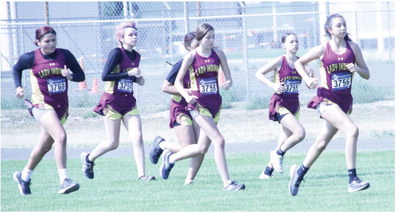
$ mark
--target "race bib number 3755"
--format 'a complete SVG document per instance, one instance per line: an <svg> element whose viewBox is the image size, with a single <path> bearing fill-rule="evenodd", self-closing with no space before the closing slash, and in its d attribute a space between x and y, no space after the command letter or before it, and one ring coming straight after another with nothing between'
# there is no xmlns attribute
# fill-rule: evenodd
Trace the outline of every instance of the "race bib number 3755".
<svg viewBox="0 0 397 213"><path fill-rule="evenodd" d="M287 94L297 94L298 92L298 88L301 82L301 80L286 80L284 86L285 90L284 93Z"/></svg>
<svg viewBox="0 0 397 213"><path fill-rule="evenodd" d="M332 90L338 90L347 89L351 87L351 83L352 79L351 73L335 73L331 75L332 86Z"/></svg>
<svg viewBox="0 0 397 213"><path fill-rule="evenodd" d="M199 81L200 93L204 95L215 94L217 94L218 93L217 82L215 78L208 78L206 79L202 79Z"/></svg>

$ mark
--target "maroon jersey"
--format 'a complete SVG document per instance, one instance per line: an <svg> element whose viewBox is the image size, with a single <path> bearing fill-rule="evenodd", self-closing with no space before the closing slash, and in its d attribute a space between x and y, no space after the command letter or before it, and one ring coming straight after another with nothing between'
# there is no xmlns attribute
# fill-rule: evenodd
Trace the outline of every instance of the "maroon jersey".
<svg viewBox="0 0 397 213"><path fill-rule="evenodd" d="M196 52L192 63L190 67L189 66L190 83L193 95L198 97L197 103L206 108L210 111L214 118L219 111L222 103L222 99L219 93L218 80L218 72L220 64L220 60L218 56L214 50L211 50L211 54L209 57L205 57L201 56Z"/></svg>
<svg viewBox="0 0 397 213"><path fill-rule="evenodd" d="M55 49L56 57L52 59L45 59L39 49L34 50L34 61L31 68L32 97L33 104L48 104L56 111L57 115L60 119L65 116L68 110L68 96L67 92L68 88L68 80L63 76L61 72L65 65L66 65L64 55L61 49Z"/></svg>
<svg viewBox="0 0 397 213"><path fill-rule="evenodd" d="M185 114L187 116L191 118L191 117L190 113L186 110L186 108L188 104L184 98L180 95L177 95L173 94L172 96L171 94L170 111L170 118L169 127L172 128L174 127L177 119L177 116L181 114ZM181 67L183 60L180 60L173 66L171 70L166 79L166 80L172 84L176 83L175 82L176 77ZM183 79L183 84L184 88L190 88L190 80L189 75L190 74L186 73Z"/></svg>
<svg viewBox="0 0 397 213"><path fill-rule="evenodd" d="M136 100L133 94L133 84L135 77L130 77L126 75L123 77L121 77L115 80L107 81L105 85L105 90L101 97L100 102L96 108L94 108L94 111L101 115L104 115L103 111L107 105L111 106L116 111L123 115L128 112L132 110L136 105ZM137 53L135 58L133 59L127 56L126 52L123 48L119 48L121 51L121 58L117 66L116 65L110 73L125 73L134 68L139 67L140 59L140 55Z"/></svg>
<svg viewBox="0 0 397 213"><path fill-rule="evenodd" d="M352 97L351 92L352 78L353 76L346 66L346 64L351 63L355 64L355 56L353 51L348 42L346 42L346 50L344 54L339 55L333 52L328 41L326 48L323 59L321 60L323 69L319 72L324 72L321 76L321 84L317 91L317 96L310 101L308 105L309 108L314 108L325 98L335 103L346 113L352 110Z"/></svg>
<svg viewBox="0 0 397 213"><path fill-rule="evenodd" d="M282 61L280 69L275 74L275 79L274 79L276 83L284 83L285 91L281 94L273 94L270 101L269 110L269 120L277 121L276 115L277 113L277 106L281 106L287 108L294 116L298 112L299 108L299 92L298 88L301 83L302 79L301 77L295 69L290 67L285 56L282 56Z"/></svg>

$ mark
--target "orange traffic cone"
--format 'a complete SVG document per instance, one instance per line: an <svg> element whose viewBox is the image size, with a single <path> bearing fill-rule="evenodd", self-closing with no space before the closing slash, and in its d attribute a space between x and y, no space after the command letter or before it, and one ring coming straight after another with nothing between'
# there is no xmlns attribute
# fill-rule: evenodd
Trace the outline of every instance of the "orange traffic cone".
<svg viewBox="0 0 397 213"><path fill-rule="evenodd" d="M99 93L98 86L98 82L97 78L93 78L93 80L92 87L90 92L91 94L95 94Z"/></svg>

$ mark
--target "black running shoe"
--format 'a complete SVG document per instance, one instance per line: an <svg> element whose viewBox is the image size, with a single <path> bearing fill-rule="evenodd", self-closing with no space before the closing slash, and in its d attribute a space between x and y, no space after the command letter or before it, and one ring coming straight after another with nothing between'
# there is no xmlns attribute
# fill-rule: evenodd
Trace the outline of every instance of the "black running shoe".
<svg viewBox="0 0 397 213"><path fill-rule="evenodd" d="M158 161L160 157L163 152L163 151L159 145L161 142L165 141L162 137L158 136L156 136L153 141L152 144L152 148L149 155L150 159L150 160L153 164L157 164Z"/></svg>
<svg viewBox="0 0 397 213"><path fill-rule="evenodd" d="M297 165L292 165L290 169L290 176L291 174L289 185L289 190L292 196L296 196L298 193L299 188L300 184L303 179L304 178L299 177L298 173L297 172Z"/></svg>
<svg viewBox="0 0 397 213"><path fill-rule="evenodd" d="M94 178L94 173L93 168L95 164L93 162L89 162L87 161L87 157L89 154L90 153L83 152L81 155L81 159L83 164L82 169L82 170L84 174L87 178L92 179Z"/></svg>
<svg viewBox="0 0 397 213"><path fill-rule="evenodd" d="M18 183L18 187L21 195L30 195L31 193L30 186L31 180L27 181L22 180L21 176L21 172L14 172L13 177L14 180Z"/></svg>
<svg viewBox="0 0 397 213"><path fill-rule="evenodd" d="M162 164L160 168L160 175L161 175L163 179L167 179L169 176L170 172L174 165L174 163L170 163L169 161L169 157L173 154L171 151L167 151L163 156L163 160Z"/></svg>

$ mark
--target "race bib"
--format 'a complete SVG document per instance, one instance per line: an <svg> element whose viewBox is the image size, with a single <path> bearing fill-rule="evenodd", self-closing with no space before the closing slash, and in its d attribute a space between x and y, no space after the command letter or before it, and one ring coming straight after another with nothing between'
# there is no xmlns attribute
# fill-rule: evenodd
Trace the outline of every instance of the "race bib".
<svg viewBox="0 0 397 213"><path fill-rule="evenodd" d="M332 90L340 90L347 89L351 87L351 82L352 80L351 73L333 73L331 77L332 85Z"/></svg>
<svg viewBox="0 0 397 213"><path fill-rule="evenodd" d="M120 92L132 93L133 91L133 83L132 79L121 79L120 81L119 79L117 90Z"/></svg>
<svg viewBox="0 0 397 213"><path fill-rule="evenodd" d="M208 78L206 79L201 79L199 82L200 93L203 95L216 94L218 93L217 82L215 78Z"/></svg>
<svg viewBox="0 0 397 213"><path fill-rule="evenodd" d="M62 93L66 91L66 79L64 78L50 78L52 79L48 79L47 82L48 92L51 94L55 94Z"/></svg>
<svg viewBox="0 0 397 213"><path fill-rule="evenodd" d="M301 82L300 80L286 80L284 83L284 87L285 89L284 94L297 94L298 92L298 88Z"/></svg>

